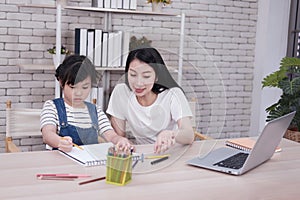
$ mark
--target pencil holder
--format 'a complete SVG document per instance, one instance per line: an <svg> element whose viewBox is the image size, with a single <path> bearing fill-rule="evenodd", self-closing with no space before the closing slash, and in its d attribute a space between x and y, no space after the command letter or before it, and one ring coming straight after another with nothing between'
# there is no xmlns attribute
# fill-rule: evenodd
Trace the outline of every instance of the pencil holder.
<svg viewBox="0 0 300 200"><path fill-rule="evenodd" d="M121 185L121 186L126 184L131 180L132 176L132 158L133 157L129 156L125 158L114 156L107 156L106 171L106 182L112 184L117 185Z"/></svg>

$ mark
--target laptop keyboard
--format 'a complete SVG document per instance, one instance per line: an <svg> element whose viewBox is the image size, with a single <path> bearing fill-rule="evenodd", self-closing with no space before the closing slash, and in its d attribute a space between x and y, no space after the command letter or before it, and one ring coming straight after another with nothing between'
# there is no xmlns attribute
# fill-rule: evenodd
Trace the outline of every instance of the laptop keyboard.
<svg viewBox="0 0 300 200"><path fill-rule="evenodd" d="M249 154L245 153L240 153L242 152L238 153L232 156L221 161L214 164L215 165L222 167L230 168L235 169L240 169L242 167L246 160Z"/></svg>

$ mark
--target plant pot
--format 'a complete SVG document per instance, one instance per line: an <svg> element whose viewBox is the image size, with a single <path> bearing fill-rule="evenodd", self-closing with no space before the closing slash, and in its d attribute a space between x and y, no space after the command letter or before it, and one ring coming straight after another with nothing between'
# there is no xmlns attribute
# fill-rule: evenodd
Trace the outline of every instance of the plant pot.
<svg viewBox="0 0 300 200"><path fill-rule="evenodd" d="M300 142L300 132L298 131L287 130L284 136L284 138L297 142Z"/></svg>
<svg viewBox="0 0 300 200"><path fill-rule="evenodd" d="M162 12L163 3L161 2L155 3L157 2L152 2L152 11L155 12Z"/></svg>
<svg viewBox="0 0 300 200"><path fill-rule="evenodd" d="M65 58L65 54L62 54L60 58L60 61L57 60L56 55L57 54L52 54L53 59L53 63L56 68L59 64L61 64Z"/></svg>

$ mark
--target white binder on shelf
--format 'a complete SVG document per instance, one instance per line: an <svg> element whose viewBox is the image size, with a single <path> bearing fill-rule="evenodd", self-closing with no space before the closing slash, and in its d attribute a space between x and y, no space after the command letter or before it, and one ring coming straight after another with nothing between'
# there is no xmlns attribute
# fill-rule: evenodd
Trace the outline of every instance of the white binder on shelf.
<svg viewBox="0 0 300 200"><path fill-rule="evenodd" d="M102 55L101 59L102 63L102 67L107 67L108 62L107 64L108 48L108 32L103 32L102 37Z"/></svg>
<svg viewBox="0 0 300 200"><path fill-rule="evenodd" d="M94 40L95 30L93 29L88 29L87 34L87 56L94 64L94 46L95 42Z"/></svg>
<svg viewBox="0 0 300 200"><path fill-rule="evenodd" d="M121 66L125 67L126 66L126 62L129 51L130 35L130 33L128 32L123 32L122 47L122 59Z"/></svg>
<svg viewBox="0 0 300 200"><path fill-rule="evenodd" d="M114 62L114 47L115 33L113 32L109 32L108 35L108 49L107 62L107 66L109 67L113 67L114 63L113 60Z"/></svg>
<svg viewBox="0 0 300 200"><path fill-rule="evenodd" d="M123 32L121 31L119 31L114 33L114 46L113 63L113 67L119 67L121 66L122 52L122 38Z"/></svg>
<svg viewBox="0 0 300 200"><path fill-rule="evenodd" d="M76 28L75 31L75 54L84 55L86 56L87 54L87 29L81 28Z"/></svg>
<svg viewBox="0 0 300 200"><path fill-rule="evenodd" d="M98 29L96 29L95 32L95 41L94 58L94 64L96 67L100 67L101 66L101 62L102 48L102 30Z"/></svg>
<svg viewBox="0 0 300 200"><path fill-rule="evenodd" d="M132 10L136 10L137 8L137 0L130 0L130 9Z"/></svg>

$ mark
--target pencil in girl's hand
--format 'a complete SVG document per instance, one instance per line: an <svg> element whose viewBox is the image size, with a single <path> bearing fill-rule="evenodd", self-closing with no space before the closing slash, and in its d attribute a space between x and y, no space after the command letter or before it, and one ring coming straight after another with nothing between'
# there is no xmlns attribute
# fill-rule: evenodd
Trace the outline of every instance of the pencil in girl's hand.
<svg viewBox="0 0 300 200"><path fill-rule="evenodd" d="M84 150L83 147L80 146L74 143L72 143L73 145L74 146L82 150Z"/></svg>
<svg viewBox="0 0 300 200"><path fill-rule="evenodd" d="M84 150L83 147L80 146L74 143L72 143L72 145L82 150ZM61 139L66 140L68 140L66 138L62 137L61 138Z"/></svg>

